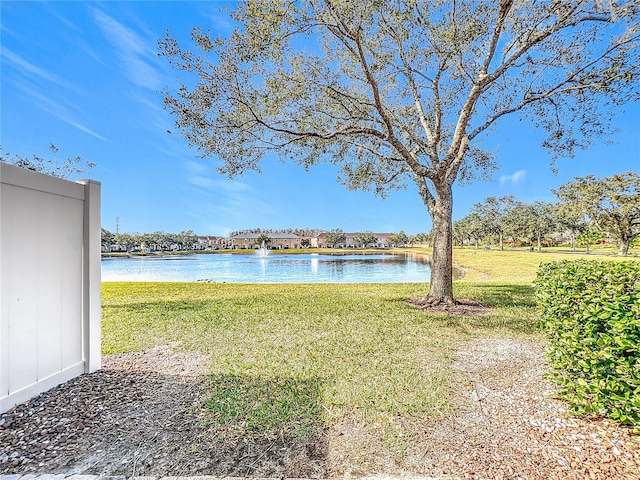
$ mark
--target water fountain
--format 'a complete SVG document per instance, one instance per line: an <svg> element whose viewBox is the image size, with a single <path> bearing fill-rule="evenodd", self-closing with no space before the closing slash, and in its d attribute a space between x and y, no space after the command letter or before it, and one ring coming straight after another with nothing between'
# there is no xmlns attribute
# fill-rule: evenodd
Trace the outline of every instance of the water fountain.
<svg viewBox="0 0 640 480"><path fill-rule="evenodd" d="M264 240L256 252L256 255L261 258L265 258L270 254L270 250L266 247Z"/></svg>

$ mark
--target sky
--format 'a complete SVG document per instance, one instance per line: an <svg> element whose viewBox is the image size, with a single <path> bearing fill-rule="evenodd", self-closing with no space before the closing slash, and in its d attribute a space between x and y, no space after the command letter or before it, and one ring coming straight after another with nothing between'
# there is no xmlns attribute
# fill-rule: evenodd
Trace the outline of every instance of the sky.
<svg viewBox="0 0 640 480"><path fill-rule="evenodd" d="M431 231L431 221L414 185L392 193L384 200L369 192L349 191L337 182L337 168L329 165L314 166L308 172L294 163L268 158L262 162L262 172L229 179L216 171L217 158L201 158L180 135L169 112L163 109L161 90L178 86L178 75L158 53L157 43L167 29L184 46L188 46L190 30L196 25L215 34L228 35L234 26L228 15L220 10L227 4L213 1L0 1L0 143L4 152L26 156L36 154L51 158L49 143L58 146L58 160L79 156L98 165L77 178L90 178L102 184L102 226L111 232L130 233L194 231L197 235L228 235L230 231L246 229L318 228L328 230L419 233ZM558 159L554 174L549 154L541 148L542 134L516 118L505 120L486 144L497 152L498 167L491 180L454 186L454 220L464 217L475 204L490 196L513 195L522 202L555 201L551 190L579 176L593 174L599 177L640 169L640 103L626 106L613 121L612 134L571 159Z"/></svg>

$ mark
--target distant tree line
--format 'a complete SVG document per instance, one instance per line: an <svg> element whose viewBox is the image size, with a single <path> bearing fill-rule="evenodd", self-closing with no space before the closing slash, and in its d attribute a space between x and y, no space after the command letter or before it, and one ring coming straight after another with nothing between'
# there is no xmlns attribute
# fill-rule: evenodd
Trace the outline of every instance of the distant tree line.
<svg viewBox="0 0 640 480"><path fill-rule="evenodd" d="M175 234L160 231L152 233L113 233L103 228L102 231L102 245L108 249L115 245L122 246L126 251L130 251L138 249L146 249L160 251L183 250L193 250L198 248L198 236L191 230L185 231Z"/></svg>
<svg viewBox="0 0 640 480"><path fill-rule="evenodd" d="M634 171L599 179L592 175L577 178L553 191L558 200L556 203L537 201L530 204L524 203L511 196L489 197L473 206L470 213L453 224L453 236L459 246L474 245L477 249L481 243L485 244L495 242L503 250L506 239L534 247L540 252L544 241L554 234L568 240L573 250L579 245L585 246L588 252L591 245L600 242L608 235L618 243L618 254L627 255L631 244L640 234L640 177Z"/></svg>
<svg viewBox="0 0 640 480"><path fill-rule="evenodd" d="M430 233L419 233L414 235L408 236L403 230L398 233L394 233L390 235L388 241L389 245L400 247L404 246L423 245L430 244L432 236ZM325 232L325 240L327 245L338 245L346 243L347 239L346 234L342 229L338 228ZM359 245L374 245L378 243L378 239L372 231L356 232L353 236L354 242Z"/></svg>
<svg viewBox="0 0 640 480"><path fill-rule="evenodd" d="M178 233L170 233L159 231L151 233L113 233L103 227L102 232L102 244L105 250L109 251L114 246L121 247L123 251L150 250L162 251L183 250L196 250L202 248L198 240L198 235L191 230ZM272 236L284 233L307 237L302 239L300 243L303 248L311 247L310 238L316 237L325 231L321 229L266 229L254 228L230 232L229 237L240 236L247 234L259 234L256 243L270 245ZM409 236L403 231L390 235L389 240L390 245L399 246L428 245L431 240L431 234L421 233ZM354 239L359 245L373 245L378 243L376 236L370 231L355 233ZM346 235L342 229L334 229L326 233L327 243L331 245L345 243Z"/></svg>

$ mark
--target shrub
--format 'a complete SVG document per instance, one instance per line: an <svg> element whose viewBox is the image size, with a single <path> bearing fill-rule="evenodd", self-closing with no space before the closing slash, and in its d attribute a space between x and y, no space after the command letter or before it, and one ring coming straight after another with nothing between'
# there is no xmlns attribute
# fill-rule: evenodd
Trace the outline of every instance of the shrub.
<svg viewBox="0 0 640 480"><path fill-rule="evenodd" d="M640 262L614 262L578 260L542 264L538 270L536 295L542 319L542 326L548 337L547 357L554 370L549 376L561 386L560 396L568 402L573 413L608 417L617 422L635 427L636 431L640 431Z"/></svg>

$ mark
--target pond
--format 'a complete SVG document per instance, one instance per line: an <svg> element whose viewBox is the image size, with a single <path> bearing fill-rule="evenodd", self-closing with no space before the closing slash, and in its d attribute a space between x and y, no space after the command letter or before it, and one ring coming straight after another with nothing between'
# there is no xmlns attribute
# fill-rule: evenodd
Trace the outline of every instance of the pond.
<svg viewBox="0 0 640 480"><path fill-rule="evenodd" d="M102 281L142 281L165 282L169 281L188 282L251 283L373 283L396 282L428 282L430 275L429 260L424 256L409 254L402 255L382 254L363 255L359 254L340 255L312 254L285 254L273 253L265 257L261 257L252 253L246 254L217 254L171 255L159 257L105 258L102 262Z"/></svg>

